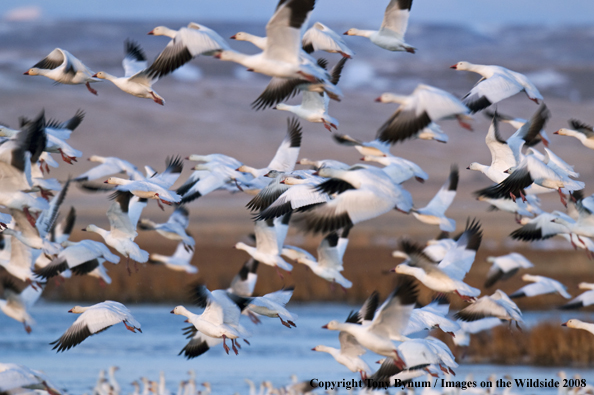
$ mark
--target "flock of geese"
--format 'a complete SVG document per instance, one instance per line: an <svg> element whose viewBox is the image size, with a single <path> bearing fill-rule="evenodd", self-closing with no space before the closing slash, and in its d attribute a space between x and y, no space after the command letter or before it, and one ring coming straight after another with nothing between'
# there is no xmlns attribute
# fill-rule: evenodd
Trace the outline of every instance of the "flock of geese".
<svg viewBox="0 0 594 395"><path fill-rule="evenodd" d="M507 322L521 329L522 313L512 299L554 293L572 299L564 284L536 273L531 262L516 252L487 259L492 265L484 285L487 289L526 268L532 272L521 277L528 284L510 295L499 290L486 294L464 282L482 241L482 226L478 220L468 219L460 235L449 237L457 228L456 221L445 214L455 198L459 177L458 166L452 165L442 187L425 207L417 207L403 183L411 179L422 182L429 177L417 164L390 154L391 145L413 139L448 141L437 122L455 118L463 129L471 129L472 115L522 91L540 107L527 121L489 112L492 121L485 140L491 154L491 164L470 163L468 169L482 172L493 184L475 192L478 199L499 210L515 214L520 227L509 236L527 242L560 236L590 256L594 253L594 195L586 197L574 168L552 152L544 128L551 115L538 90L524 75L499 66L459 62L450 68L481 74L481 78L461 100L438 88L420 84L409 96L384 93L376 101L400 105L379 129L375 141L363 141L347 135L334 134L337 143L355 148L369 164L350 165L330 159L298 159L303 134L299 119L320 124L332 132L340 123L327 113L330 100L340 101L342 93L338 85L341 71L355 54L341 37L319 21L303 33L316 0L281 0L266 27L266 38L239 31L231 39L249 41L262 51L250 56L236 51L216 32L195 22L176 31L160 25L148 33L172 39L150 66L140 45L126 39L123 78L100 71L96 73L67 51L57 48L24 74L44 76L62 84L83 85L95 96L97 92L91 85L107 79L126 93L164 105L166 100L152 88L156 82L198 56L208 56L235 63L272 78L263 93L251 104L256 109L274 108L291 112L297 117L288 119L286 136L266 168L255 168L224 154L191 155L185 159L196 163L190 176L178 189L172 190L185 165L181 157L167 158L165 171L159 172L147 166L143 172L123 158L90 156L96 167L63 183L48 177L50 168L59 166L53 154L67 163L77 162L84 154L66 143L72 132L84 121L82 110L65 122L47 119L43 112L33 119L20 118L20 129L0 127L0 204L8 212L0 214L0 262L4 292L0 309L30 332L34 321L28 312L50 278L66 279L74 275L88 275L110 284L103 262L118 263L124 256L129 274L138 262L160 264L177 271L198 272L191 263L196 242L188 233L188 203L220 189L254 195L247 206L255 216L254 245L239 242L234 246L250 256L227 289L210 290L203 284L192 285L195 307L175 306L170 313L183 316L190 325L183 330L190 342L179 352L190 360L219 345L236 354L248 343L252 332L239 321L244 314L257 324L261 317L271 317L287 328L296 327L297 316L286 308L294 288L285 288L260 297L253 296L259 264L273 267L281 278L297 263L307 265L316 275L346 291L356 280L343 277L343 259L354 225L395 210L439 228L443 234L423 246L404 238L394 256L405 260L394 267L397 285L381 304L378 292L373 292L358 311L332 320L322 327L339 333L340 349L318 344L313 350L326 353L364 379L381 381L453 374L458 365L447 344L425 333L436 328L451 335L457 345L468 346L471 334ZM74 306L69 312L79 316L52 346L60 353L121 322L132 333L142 332L141 325L123 304L109 300L89 307ZM113 190L107 214L109 230L89 223L83 230L99 234L105 243L89 240L69 241L77 213L72 207L62 222L56 219L71 183L91 189ZM412 0L390 0L379 30L349 29L344 35L365 37L381 49L415 53L415 48L404 41ZM0 393L62 393L45 376L18 365L0 364ZM134 242L138 229L152 231L179 244L172 257L146 252ZM300 248L283 244L290 225L308 234L324 234L315 256ZM594 149L593 127L572 119L569 127L554 133L578 138L587 148ZM160 224L142 217L142 210L153 200L163 209L163 205L175 207L168 221ZM582 283L583 293L562 308L578 308L594 304L594 284ZM556 192L567 211L542 212L539 195ZM419 284L435 292L436 298L423 308L416 304ZM367 350L385 357L376 373L360 358ZM336 53L341 57L329 72L327 60L311 57L317 51ZM562 325L594 333L594 324L572 319ZM462 299L467 305L450 317L448 296ZM518 129L509 139L502 138L498 128L503 121ZM303 393L312 389L273 389L271 385L259 393ZM159 383L145 383L145 393L167 394ZM301 92L302 104L291 106L282 102ZM118 394L120 389L112 382L110 391L96 390L100 394ZM189 389L191 379L179 393L194 395L197 388ZM114 378L112 369L108 380L101 376L97 386ZM295 170L297 164L314 167L308 170ZM198 307L205 309L199 314L190 311ZM541 142L544 153L535 148ZM112 176L124 172L127 178Z"/></svg>

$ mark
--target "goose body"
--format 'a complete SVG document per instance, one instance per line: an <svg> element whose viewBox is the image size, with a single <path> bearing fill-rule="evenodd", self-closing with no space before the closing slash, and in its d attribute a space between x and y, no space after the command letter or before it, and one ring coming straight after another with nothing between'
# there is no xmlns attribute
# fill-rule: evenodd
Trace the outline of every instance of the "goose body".
<svg viewBox="0 0 594 395"><path fill-rule="evenodd" d="M69 311L70 313L81 314L68 330L57 340L51 343L58 352L63 352L79 344L88 337L107 329L113 325L123 322L127 329L134 333L137 331L142 332L140 323L136 321L129 310L122 303L111 301L107 301L86 307L76 306Z"/></svg>
<svg viewBox="0 0 594 395"><path fill-rule="evenodd" d="M538 104L543 98L537 88L522 74L510 70L500 66L471 64L473 63L462 61L450 67L454 69L475 72L481 75L481 79L463 99L463 103L470 109L472 113L477 112L504 99L512 96L520 92L524 91L530 100L534 101Z"/></svg>
<svg viewBox="0 0 594 395"><path fill-rule="evenodd" d="M32 76L39 75L44 76L53 80L59 83L72 85L85 84L88 90L96 96L98 92L90 86L90 82L98 82L101 80L93 76L95 74L89 69L82 62L67 51L59 48L56 48L43 59L23 74Z"/></svg>
<svg viewBox="0 0 594 395"><path fill-rule="evenodd" d="M404 41L404 36L407 28L410 11L412 4L412 0L390 0L390 1L385 11L383 20L380 29L376 31L372 30L361 30L353 28L344 33L345 35L366 37L374 44L384 49L391 51L405 51L411 53L415 53L415 48L411 46Z"/></svg>

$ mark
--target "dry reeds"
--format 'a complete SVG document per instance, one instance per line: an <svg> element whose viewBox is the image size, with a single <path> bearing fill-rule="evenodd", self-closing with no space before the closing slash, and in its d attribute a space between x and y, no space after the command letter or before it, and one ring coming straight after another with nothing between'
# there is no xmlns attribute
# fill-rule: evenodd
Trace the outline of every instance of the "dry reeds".
<svg viewBox="0 0 594 395"><path fill-rule="evenodd" d="M560 322L544 322L522 332L504 325L471 336L470 346L466 348L460 348L455 346L450 336L442 333L435 333L436 336L447 343L450 349L454 351L459 361L471 363L526 364L544 366L577 366L581 367L594 366L594 336L586 331L564 328Z"/></svg>

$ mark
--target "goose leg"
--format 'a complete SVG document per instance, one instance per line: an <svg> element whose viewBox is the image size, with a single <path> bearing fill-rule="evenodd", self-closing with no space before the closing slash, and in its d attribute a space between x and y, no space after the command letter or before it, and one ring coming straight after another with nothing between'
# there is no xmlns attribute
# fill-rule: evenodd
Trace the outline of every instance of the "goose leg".
<svg viewBox="0 0 594 395"><path fill-rule="evenodd" d="M42 174L43 176L44 174L44 168L43 166L45 162L43 159L40 159L39 162L39 168Z"/></svg>
<svg viewBox="0 0 594 395"><path fill-rule="evenodd" d="M36 220L29 210L28 207L24 207L23 210L23 211L25 214L27 219L33 228L34 227L36 226Z"/></svg>
<svg viewBox="0 0 594 395"><path fill-rule="evenodd" d="M249 341L247 339L243 339L246 344L251 345Z"/></svg>
<svg viewBox="0 0 594 395"><path fill-rule="evenodd" d="M396 356L394 359L394 364L401 370L403 370L404 369L406 365L404 361L400 355L397 350L393 350Z"/></svg>
<svg viewBox="0 0 594 395"><path fill-rule="evenodd" d="M289 328L291 328L291 325L283 320L280 316L280 315L277 314L277 316L278 316L280 320L283 325Z"/></svg>
<svg viewBox="0 0 594 395"><path fill-rule="evenodd" d="M261 321L254 313L249 310L248 310L247 314L251 321L255 324L260 324L261 322Z"/></svg>
<svg viewBox="0 0 594 395"><path fill-rule="evenodd" d="M97 96L98 94L98 93L95 89L91 87L89 82L88 82L85 84L88 90L93 94Z"/></svg>
<svg viewBox="0 0 594 395"><path fill-rule="evenodd" d="M237 348L240 349L241 349L241 347L236 338L235 341L234 341Z"/></svg>
<svg viewBox="0 0 594 395"><path fill-rule="evenodd" d="M231 339L232 347L232 348L236 355L238 355L238 349L236 348L234 339Z"/></svg>
<svg viewBox="0 0 594 395"><path fill-rule="evenodd" d="M567 202L562 191L561 192L561 188L559 188L558 191L560 198L562 204L567 208Z"/></svg>
<svg viewBox="0 0 594 395"><path fill-rule="evenodd" d="M526 202L527 200L523 192L523 191L520 190L520 194L522 201L522 202Z"/></svg>
<svg viewBox="0 0 594 395"><path fill-rule="evenodd" d="M281 279L282 280L284 280L284 277L278 266L275 266L276 268L277 273Z"/></svg>
<svg viewBox="0 0 594 395"><path fill-rule="evenodd" d="M129 276L131 276L131 271L129 265L130 258L128 255L126 262L126 269L128 272Z"/></svg>
<svg viewBox="0 0 594 395"><path fill-rule="evenodd" d="M328 124L323 118L322 120L323 125L329 132L333 132L332 131L330 124Z"/></svg>
<svg viewBox="0 0 594 395"><path fill-rule="evenodd" d="M516 320L516 325L517 329L521 332L523 332L522 329L517 321Z"/></svg>
<svg viewBox="0 0 594 395"><path fill-rule="evenodd" d="M150 94L152 95L154 102L163 106L164 105L164 101L156 96L154 93L154 92L151 91Z"/></svg>
<svg viewBox="0 0 594 395"><path fill-rule="evenodd" d="M162 204L161 203L160 199L159 199L157 200L156 200L159 207L163 212L164 210L164 208Z"/></svg>
<svg viewBox="0 0 594 395"><path fill-rule="evenodd" d="M50 197L51 199L54 195L52 192L46 189L39 187L41 196L47 201L50 201Z"/></svg>
<svg viewBox="0 0 594 395"><path fill-rule="evenodd" d="M296 325L293 321L289 320L287 320L287 324L288 323L294 327L296 327Z"/></svg>
<svg viewBox="0 0 594 395"><path fill-rule="evenodd" d="M465 129L471 131L473 131L472 126L468 123L463 121L463 120L462 116L458 115L456 115L456 117L460 126Z"/></svg>
<svg viewBox="0 0 594 395"><path fill-rule="evenodd" d="M26 323L22 323L24 324L25 332L26 330L27 334L30 334L32 330L32 328L28 325Z"/></svg>
<svg viewBox="0 0 594 395"><path fill-rule="evenodd" d="M58 149L58 150L61 155L63 161L69 164L74 164L71 162L77 162L77 161L76 157L74 157L67 155L63 152L61 148Z"/></svg>
<svg viewBox="0 0 594 395"><path fill-rule="evenodd" d="M226 339L227 339L226 335L222 335L223 340L223 344L224 350L225 350L227 354L229 354L229 350L230 350L228 346L226 344Z"/></svg>
<svg viewBox="0 0 594 395"><path fill-rule="evenodd" d="M135 328L133 326L129 326L125 320L123 321L122 321L126 328L128 330L134 333L136 333Z"/></svg>

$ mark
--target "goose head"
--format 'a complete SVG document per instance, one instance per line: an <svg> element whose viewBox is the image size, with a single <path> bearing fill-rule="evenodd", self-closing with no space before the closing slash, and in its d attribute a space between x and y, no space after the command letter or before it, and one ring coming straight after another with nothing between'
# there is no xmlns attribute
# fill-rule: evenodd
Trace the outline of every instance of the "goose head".
<svg viewBox="0 0 594 395"><path fill-rule="evenodd" d="M71 313L80 314L87 310L87 307L76 306L74 307L67 312Z"/></svg>
<svg viewBox="0 0 594 395"><path fill-rule="evenodd" d="M107 73L101 71L99 72L98 72L92 76L93 78L106 79L107 79Z"/></svg>
<svg viewBox="0 0 594 395"><path fill-rule="evenodd" d="M283 103L278 103L274 108L274 109L284 111L290 111L290 106Z"/></svg>
<svg viewBox="0 0 594 395"><path fill-rule="evenodd" d="M465 61L461 61L449 67L456 70L470 70L470 69L472 65L468 62Z"/></svg>
<svg viewBox="0 0 594 395"><path fill-rule="evenodd" d="M556 135L571 136L575 134L575 131L567 128L562 128L552 133Z"/></svg>
<svg viewBox="0 0 594 395"><path fill-rule="evenodd" d="M571 319L566 322L560 325L570 328L578 328L582 322L583 321L581 321L577 319Z"/></svg>
<svg viewBox="0 0 594 395"><path fill-rule="evenodd" d="M339 330L340 323L338 321L334 320L333 320L329 322L329 323L322 327L324 329L335 330Z"/></svg>
<svg viewBox="0 0 594 395"><path fill-rule="evenodd" d="M171 38L175 37L175 36L177 32L164 26L158 26L146 34L150 35L161 36L166 36Z"/></svg>
<svg viewBox="0 0 594 395"><path fill-rule="evenodd" d="M481 164L477 162L473 162L466 168L469 170L481 171L481 170L484 166Z"/></svg>
<svg viewBox="0 0 594 395"><path fill-rule="evenodd" d="M238 32L230 37L230 39L241 41L249 41L251 35L245 32Z"/></svg>
<svg viewBox="0 0 594 395"><path fill-rule="evenodd" d="M398 103L400 104L407 100L407 96L393 94L391 93L383 93L382 95L375 99L376 102L387 103Z"/></svg>
<svg viewBox="0 0 594 395"><path fill-rule="evenodd" d="M31 68L22 74L27 75L35 76L41 74L40 69L36 68Z"/></svg>
<svg viewBox="0 0 594 395"><path fill-rule="evenodd" d="M188 310L184 307L180 305L178 306L176 306L171 312L171 314L182 315L187 316L188 314Z"/></svg>
<svg viewBox="0 0 594 395"><path fill-rule="evenodd" d="M342 35L356 36L360 35L360 30L355 28L352 28L348 30Z"/></svg>

